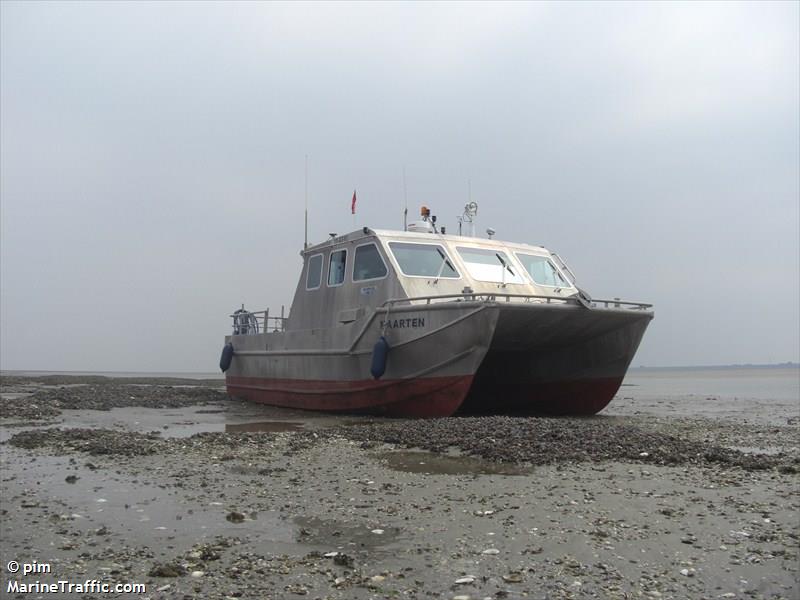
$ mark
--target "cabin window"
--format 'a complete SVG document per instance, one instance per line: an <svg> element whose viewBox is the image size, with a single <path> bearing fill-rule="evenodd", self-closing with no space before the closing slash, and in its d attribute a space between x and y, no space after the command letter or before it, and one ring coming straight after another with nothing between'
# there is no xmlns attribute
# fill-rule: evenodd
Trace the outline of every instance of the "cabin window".
<svg viewBox="0 0 800 600"><path fill-rule="evenodd" d="M479 248L457 247L458 252L465 264L471 276L476 280L488 282L524 284L526 282L516 265L512 263L507 254L501 250Z"/></svg>
<svg viewBox="0 0 800 600"><path fill-rule="evenodd" d="M323 261L323 254L318 254L309 258L307 272L306 289L309 290L318 289L321 284L322 269Z"/></svg>
<svg viewBox="0 0 800 600"><path fill-rule="evenodd" d="M387 275L387 268L375 244L365 244L367 245L358 246L355 251L353 277L353 281L361 281L382 278Z"/></svg>
<svg viewBox="0 0 800 600"><path fill-rule="evenodd" d="M390 242L389 246L403 274L409 276L437 277L442 278L459 278L460 276L453 263L442 246L434 244L426 244Z"/></svg>
<svg viewBox="0 0 800 600"><path fill-rule="evenodd" d="M564 278L555 266L547 257L527 254L517 253L518 258L528 272L535 283L542 285L568 288L573 286Z"/></svg>
<svg viewBox="0 0 800 600"><path fill-rule="evenodd" d="M328 286L334 286L340 285L344 282L347 251L343 249L331 253L330 258L328 277Z"/></svg>

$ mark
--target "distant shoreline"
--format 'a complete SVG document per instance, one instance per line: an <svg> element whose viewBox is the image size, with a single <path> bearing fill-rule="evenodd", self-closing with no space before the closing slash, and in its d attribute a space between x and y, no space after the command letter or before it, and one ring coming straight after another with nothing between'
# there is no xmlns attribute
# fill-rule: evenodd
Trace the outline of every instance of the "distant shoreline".
<svg viewBox="0 0 800 600"><path fill-rule="evenodd" d="M39 370L27 369L20 369L16 370L0 370L0 376L26 376L33 377L56 376L87 376L106 377L113 378L118 377L129 378L172 378L195 379L224 379L224 374L217 372L165 371L92 371L86 370L72 371Z"/></svg>
<svg viewBox="0 0 800 600"><path fill-rule="evenodd" d="M633 367L629 367L629 371L645 370L652 371L688 371L711 370L725 370L748 369L771 369L800 368L800 363L788 362L783 363L765 364L740 364L718 365L684 366L646 366L642 365Z"/></svg>
<svg viewBox="0 0 800 600"><path fill-rule="evenodd" d="M217 372L167 371L95 371L85 370L67 371L24 369L11 369L7 370L0 370L0 376L28 376L35 377L55 375L74 376L136 377L143 378L147 377L164 378L211 379L224 379L224 374ZM718 365L684 366L646 366L642 365L629 367L628 372L655 371L697 371L757 369L761 370L780 369L800 369L800 363L790 362L785 363L763 364L740 364Z"/></svg>

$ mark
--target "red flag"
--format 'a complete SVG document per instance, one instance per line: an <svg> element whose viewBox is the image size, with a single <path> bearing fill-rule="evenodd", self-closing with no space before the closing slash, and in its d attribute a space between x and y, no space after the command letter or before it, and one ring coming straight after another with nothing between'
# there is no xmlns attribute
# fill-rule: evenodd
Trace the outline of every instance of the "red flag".
<svg viewBox="0 0 800 600"><path fill-rule="evenodd" d="M356 204L357 200L356 195L356 190L354 190L354 191L351 204L351 214L356 214Z"/></svg>

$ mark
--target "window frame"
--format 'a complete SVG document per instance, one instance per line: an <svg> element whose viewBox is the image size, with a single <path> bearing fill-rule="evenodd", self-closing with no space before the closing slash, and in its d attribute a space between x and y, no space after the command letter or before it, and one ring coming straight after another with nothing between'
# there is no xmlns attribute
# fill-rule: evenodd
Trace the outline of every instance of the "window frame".
<svg viewBox="0 0 800 600"><path fill-rule="evenodd" d="M395 240L387 240L388 252L392 261L397 265L398 273L405 277L425 279L436 279L436 275L410 275L404 272L391 247L393 243L404 244L410 244L432 246L441 248L456 271L458 277L445 276L441 275L438 279L457 280L463 279L457 264L457 263L449 253L447 247L435 242L427 242Z"/></svg>
<svg viewBox="0 0 800 600"><path fill-rule="evenodd" d="M455 250L471 278L477 282L502 285L529 285L525 275L514 275L513 277L519 277L520 281L506 281L490 279L484 279L476 277L469 268L469 263L459 250L461 249L468 251L473 250L500 254L506 257L508 267L515 267L517 274L520 270L527 272L523 265L516 263L517 258L511 250L507 248L493 248L482 246L474 246L456 245ZM498 261L497 266L502 267ZM507 271L503 266L503 272Z"/></svg>
<svg viewBox="0 0 800 600"><path fill-rule="evenodd" d="M576 289L575 285L571 283L569 278L561 270L555 263L550 256L538 254L527 251L514 251L515 257L520 263L526 275L534 285L544 287L555 289ZM566 285L562 286L546 284L537 282L528 270L522 258L517 255L522 254L542 258L549 262L562 279L566 282Z"/></svg>
<svg viewBox="0 0 800 600"><path fill-rule="evenodd" d="M307 262L305 287L306 291L312 291L320 289L322 286L322 281L325 274L325 270L324 253L316 253L310 256L309 255ZM308 287L308 277L311 261L317 257L320 257L322 261L320 268L319 281L317 287Z"/></svg>
<svg viewBox="0 0 800 600"><path fill-rule="evenodd" d="M381 250L378 243L374 241L370 241L356 245L353 250L353 256L354 256L350 273L351 277L350 279L352 283L359 283L383 280L389 276L389 265L381 253ZM355 280L355 268L357 256L357 252L359 248L370 245L374 246L383 265L385 270L384 276L365 279Z"/></svg>
<svg viewBox="0 0 800 600"><path fill-rule="evenodd" d="M345 284L347 280L347 266L348 248L339 248L337 249L332 249L328 256L328 276L326 279L326 285L328 288L339 287ZM344 265L342 281L340 283L332 284L330 283L331 263L332 258L334 254L339 252L344 252L345 254Z"/></svg>

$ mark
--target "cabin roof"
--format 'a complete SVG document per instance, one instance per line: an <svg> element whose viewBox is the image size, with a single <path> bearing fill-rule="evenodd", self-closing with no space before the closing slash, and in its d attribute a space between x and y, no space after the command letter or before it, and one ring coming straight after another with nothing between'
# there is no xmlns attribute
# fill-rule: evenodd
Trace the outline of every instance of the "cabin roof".
<svg viewBox="0 0 800 600"><path fill-rule="evenodd" d="M452 243L472 244L488 248L514 248L549 253L545 247L518 242L513 242L492 238L482 238L459 235L379 229L372 229L366 227L340 236L332 237L325 241L309 247L301 254L308 254L322 251L330 247L357 240L369 238L373 236L385 241L409 241L434 243L442 240Z"/></svg>

